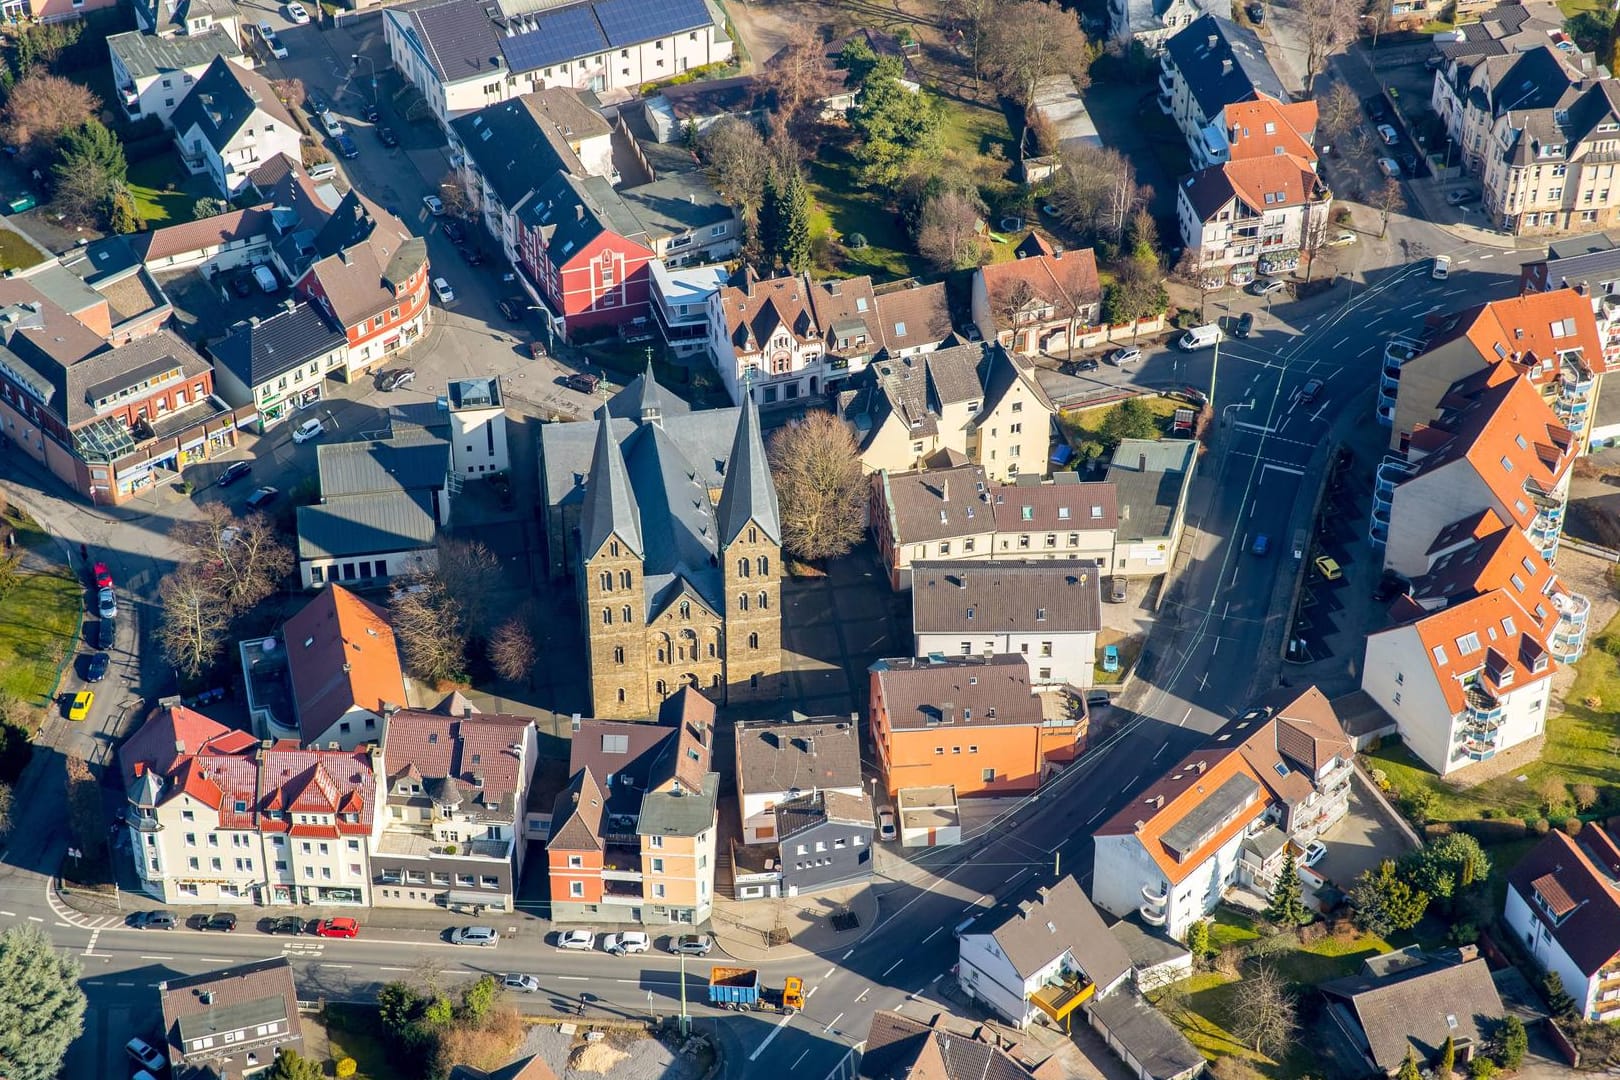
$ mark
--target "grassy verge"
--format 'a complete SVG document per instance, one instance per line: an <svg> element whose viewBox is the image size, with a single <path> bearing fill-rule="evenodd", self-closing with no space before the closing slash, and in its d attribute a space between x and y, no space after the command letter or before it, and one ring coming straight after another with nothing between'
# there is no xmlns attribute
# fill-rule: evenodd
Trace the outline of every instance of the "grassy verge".
<svg viewBox="0 0 1620 1080"><path fill-rule="evenodd" d="M57 686L62 662L72 651L82 618L84 587L67 566L56 566L47 571L20 569L14 581L0 592L0 692L39 708L49 704ZM15 529L21 544L50 559L49 539L39 525L13 509L6 513L6 524Z"/></svg>
<svg viewBox="0 0 1620 1080"><path fill-rule="evenodd" d="M1086 409L1064 409L1060 415L1060 424L1081 439L1100 438L1109 417L1120 408L1119 403ZM1156 395L1144 395L1135 399L1147 407L1160 422L1163 430L1168 431L1169 422L1178 408L1187 408L1187 402Z"/></svg>

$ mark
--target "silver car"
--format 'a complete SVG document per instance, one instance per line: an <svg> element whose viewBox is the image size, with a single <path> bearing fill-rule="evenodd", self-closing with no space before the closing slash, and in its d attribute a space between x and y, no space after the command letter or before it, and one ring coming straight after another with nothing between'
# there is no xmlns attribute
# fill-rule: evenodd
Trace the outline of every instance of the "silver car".
<svg viewBox="0 0 1620 1080"><path fill-rule="evenodd" d="M115 619L117 615L117 604L115 588L101 588L98 593L98 606L99 614L102 619Z"/></svg>
<svg viewBox="0 0 1620 1080"><path fill-rule="evenodd" d="M453 944L462 945L471 945L489 947L496 945L499 939L499 934L494 928L485 926L469 926L456 928L452 931L450 939Z"/></svg>

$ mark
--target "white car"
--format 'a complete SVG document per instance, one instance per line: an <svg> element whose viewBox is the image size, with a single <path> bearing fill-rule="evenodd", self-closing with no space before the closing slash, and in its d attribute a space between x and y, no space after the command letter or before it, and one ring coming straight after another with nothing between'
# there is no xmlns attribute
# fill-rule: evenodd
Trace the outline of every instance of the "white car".
<svg viewBox="0 0 1620 1080"><path fill-rule="evenodd" d="M614 933L605 937L603 941L604 951L616 955L626 955L649 952L650 938L646 932L632 932Z"/></svg>
<svg viewBox="0 0 1620 1080"><path fill-rule="evenodd" d="M137 1037L129 1040L126 1046L126 1053L143 1068L155 1073L164 1069L167 1062L163 1054L143 1039Z"/></svg>
<svg viewBox="0 0 1620 1080"><path fill-rule="evenodd" d="M437 277L432 280L432 289L441 304L447 304L454 301L456 295L447 280L441 277Z"/></svg>
<svg viewBox="0 0 1620 1080"><path fill-rule="evenodd" d="M265 22L256 23L256 29L265 47L275 59L285 59L289 56L286 47L282 44L271 26Z"/></svg>
<svg viewBox="0 0 1620 1080"><path fill-rule="evenodd" d="M322 127L328 136L335 139L344 134L346 130L338 117L329 110L323 110L318 115L318 119Z"/></svg>
<svg viewBox="0 0 1620 1080"><path fill-rule="evenodd" d="M1324 844L1319 840L1313 840L1306 847L1300 861L1301 865L1312 868L1326 856L1327 850Z"/></svg>
<svg viewBox="0 0 1620 1080"><path fill-rule="evenodd" d="M883 806L878 809L878 829L879 839L883 841L891 841L897 837L896 819L893 807Z"/></svg>
<svg viewBox="0 0 1620 1080"><path fill-rule="evenodd" d="M309 441L324 433L324 423L318 418L312 418L302 423L293 433L293 441L299 444Z"/></svg>
<svg viewBox="0 0 1620 1080"><path fill-rule="evenodd" d="M423 203L431 215L436 216L441 216L444 212L444 206L441 199L434 195L428 195L423 197Z"/></svg>
<svg viewBox="0 0 1620 1080"><path fill-rule="evenodd" d="M1334 234L1328 241L1329 246L1347 246L1352 245L1358 242L1358 236L1355 232L1347 230L1341 230Z"/></svg>
<svg viewBox="0 0 1620 1080"><path fill-rule="evenodd" d="M310 21L310 17L307 11L300 3L293 2L287 4L285 9L288 19L296 25L307 25Z"/></svg>
<svg viewBox="0 0 1620 1080"><path fill-rule="evenodd" d="M595 934L587 930L571 930L558 933L556 944L557 949L579 951L591 951L595 945Z"/></svg>
<svg viewBox="0 0 1620 1080"><path fill-rule="evenodd" d="M1248 291L1253 295L1259 297L1267 296L1281 291L1286 288L1286 282L1273 278L1258 278L1250 284Z"/></svg>
<svg viewBox="0 0 1620 1080"><path fill-rule="evenodd" d="M1446 280L1449 276L1449 270L1451 263L1450 257L1445 255L1439 255L1434 258L1434 263L1431 272L1432 278L1438 280Z"/></svg>
<svg viewBox="0 0 1620 1080"><path fill-rule="evenodd" d="M1377 130L1381 138L1386 145L1395 145L1399 139L1399 134L1393 126L1388 124L1381 124L1377 126Z"/></svg>
<svg viewBox="0 0 1620 1080"><path fill-rule="evenodd" d="M451 934L450 939L453 944L489 947L496 945L499 939L498 933L494 928L485 926L469 926L455 928Z"/></svg>
<svg viewBox="0 0 1620 1080"><path fill-rule="evenodd" d="M538 990L540 985L536 976L524 974L508 974L502 977L502 987L524 993L532 993Z"/></svg>
<svg viewBox="0 0 1620 1080"><path fill-rule="evenodd" d="M1109 354L1108 359L1114 366L1119 367L1139 361L1142 356L1142 350L1134 346L1118 348Z"/></svg>

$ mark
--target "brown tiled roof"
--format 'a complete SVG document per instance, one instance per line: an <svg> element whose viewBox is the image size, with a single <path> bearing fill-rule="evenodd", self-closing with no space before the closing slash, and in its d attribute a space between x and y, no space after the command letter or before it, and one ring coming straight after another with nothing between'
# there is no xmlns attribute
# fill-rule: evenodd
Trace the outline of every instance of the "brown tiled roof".
<svg viewBox="0 0 1620 1080"><path fill-rule="evenodd" d="M1002 308L1011 300L1022 296L1041 299L1054 306L1057 318L1066 318L1079 307L1101 302L1101 289L1094 252L1090 249L1079 249L1056 254L1027 257L1012 262L992 264L980 268L993 309ZM1004 316L997 311L998 320Z"/></svg>
<svg viewBox="0 0 1620 1080"><path fill-rule="evenodd" d="M1050 886L1039 889L1036 899L1023 902L989 933L1018 974L1026 980L1068 950L1103 994L1131 970L1132 964L1124 948L1107 929L1099 913L1072 876L1066 876Z"/></svg>
<svg viewBox="0 0 1620 1080"><path fill-rule="evenodd" d="M877 294L876 305L882 340L889 350L894 351L943 342L953 332L945 283L931 285L910 287Z"/></svg>
<svg viewBox="0 0 1620 1080"><path fill-rule="evenodd" d="M1537 919L1541 921L1578 968L1590 977L1620 956L1620 849L1605 829L1589 823L1575 840L1558 831L1551 832L1509 872L1508 879ZM1561 919L1548 913L1534 900L1537 892L1553 907L1568 912ZM1572 993L1579 993L1578 987L1566 987Z"/></svg>
<svg viewBox="0 0 1620 1080"><path fill-rule="evenodd" d="M929 1025L894 1012L880 1011L873 1015L861 1062L861 1075L879 1080L1030 1080L1032 1074L1003 1050L971 1035L963 1035L938 1026L939 1018Z"/></svg>
<svg viewBox="0 0 1620 1080"><path fill-rule="evenodd" d="M738 765L737 783L741 793L765 793L836 788L860 788L862 781L858 726L852 717L824 717L785 721L762 721L738 723L736 730Z"/></svg>
<svg viewBox="0 0 1620 1080"><path fill-rule="evenodd" d="M987 488L984 470L977 465L956 468L905 473L881 472L879 480L888 494L888 505L894 520L894 534L898 542L917 543L993 530L995 526L993 509L979 493Z"/></svg>
<svg viewBox="0 0 1620 1080"><path fill-rule="evenodd" d="M990 486L991 503L998 529L1004 532L1114 530L1119 525L1117 485L1109 480L1079 483L995 484Z"/></svg>
<svg viewBox="0 0 1620 1080"><path fill-rule="evenodd" d="M1551 659L1544 637L1530 613L1506 590L1498 589L1417 619L1413 625L1448 709L1455 715L1462 712L1467 701L1462 677L1479 669L1483 661L1488 672L1494 663L1512 671L1511 685L1517 689L1550 677L1559 665Z"/></svg>
<svg viewBox="0 0 1620 1080"><path fill-rule="evenodd" d="M213 246L246 241L272 233L270 205L265 204L242 210L236 210L210 217L149 231L144 237L144 251L139 252L144 261L151 262Z"/></svg>
<svg viewBox="0 0 1620 1080"><path fill-rule="evenodd" d="M1577 904L1559 882L1555 874L1548 873L1531 882L1531 887L1542 899L1554 918L1561 918L1576 909Z"/></svg>
<svg viewBox="0 0 1620 1080"><path fill-rule="evenodd" d="M394 634L385 612L340 586L330 584L288 620L283 628L288 666L303 739L312 740L325 733L343 714L356 707L381 714L385 705L399 706L405 702L403 673Z"/></svg>
<svg viewBox="0 0 1620 1080"><path fill-rule="evenodd" d="M916 633L970 630L992 632L1047 630L1054 633L1097 631L1101 626L1100 571L1096 563L1086 560L1022 560L913 562L912 567L913 626Z"/></svg>
<svg viewBox="0 0 1620 1080"><path fill-rule="evenodd" d="M1021 655L998 655L990 657L953 657L942 661L925 658L897 658L880 660L871 668L877 678L874 693L881 694L891 727L895 730L918 729L945 723L966 727L1040 725L1044 718L1041 700L1031 690L1028 661Z"/></svg>
<svg viewBox="0 0 1620 1080"><path fill-rule="evenodd" d="M1485 960L1475 960L1457 965L1409 969L1368 986L1365 976L1336 981L1322 987L1328 995L1347 998L1364 1032L1371 1057L1379 1069L1394 1074L1410 1050L1421 1062L1435 1059L1449 1036L1459 1044L1483 1045L1505 1011Z"/></svg>
<svg viewBox="0 0 1620 1080"><path fill-rule="evenodd" d="M582 769L576 773L559 796L553 810L551 831L546 844L548 850L602 850L601 823L605 808L605 800L602 790L589 769Z"/></svg>
<svg viewBox="0 0 1620 1080"><path fill-rule="evenodd" d="M250 1051L262 1065L271 1062L280 1046L302 1051L303 1037L295 984L289 959L280 956L159 983L158 987L166 1047L177 1078L192 1076L220 1076L233 1080L243 1077ZM184 1054L182 1036L191 1041L206 1035L233 1033L248 1027L248 1039L204 1051L188 1062ZM275 1022L282 1030L267 1036L253 1036L252 1027ZM204 1066L224 1065L222 1070L204 1070Z"/></svg>
<svg viewBox="0 0 1620 1080"><path fill-rule="evenodd" d="M1232 814L1228 822L1178 858L1164 841L1166 835L1239 777L1261 793L1265 787L1236 747L1206 748L1191 753L1095 831L1095 835L1136 835L1172 885L1178 884L1201 865L1208 856L1264 814L1268 800L1256 797L1246 808Z"/></svg>
<svg viewBox="0 0 1620 1080"><path fill-rule="evenodd" d="M475 713L469 716L401 709L387 720L383 745L390 795L395 781L409 770L428 785L450 779L457 781L464 797L463 812L478 811L483 819L510 823L516 821L518 790L527 782L520 751L510 747L523 747L532 719L513 715Z"/></svg>
<svg viewBox="0 0 1620 1080"><path fill-rule="evenodd" d="M402 303L395 290L428 262L425 240L405 232L397 220L375 205L351 192L358 199L354 206L362 208L375 222L365 240L318 261L307 271L318 280L334 314L345 327L350 327ZM340 205L338 213L353 212Z"/></svg>

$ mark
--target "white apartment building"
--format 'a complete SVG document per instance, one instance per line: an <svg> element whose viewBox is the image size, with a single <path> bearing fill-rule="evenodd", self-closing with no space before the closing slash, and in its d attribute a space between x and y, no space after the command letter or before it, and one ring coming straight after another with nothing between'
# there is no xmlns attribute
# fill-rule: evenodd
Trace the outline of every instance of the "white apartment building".
<svg viewBox="0 0 1620 1080"><path fill-rule="evenodd" d="M1202 169L1183 180L1177 188L1177 203L1183 243L1198 259L1201 274L1208 280L1244 284L1258 275L1287 273L1299 268L1303 252L1324 242L1330 218L1331 194L1317 175L1311 161L1290 153L1232 161Z"/></svg>
<svg viewBox="0 0 1620 1080"><path fill-rule="evenodd" d="M864 795L857 716L809 718L794 713L789 720L739 723L736 730L736 773L743 844L775 844L779 840L775 810L780 803L825 790L856 797Z"/></svg>
<svg viewBox="0 0 1620 1080"><path fill-rule="evenodd" d="M499 376L489 376L452 380L447 384L447 395L451 465L463 477L477 477L506 472L511 467L504 399Z"/></svg>
<svg viewBox="0 0 1620 1080"><path fill-rule="evenodd" d="M164 904L308 904L368 906L371 902L370 852L384 825L375 777L381 763L376 748L349 751L296 749L260 741L174 703L161 708L120 748L119 761L129 801L123 820L142 890Z"/></svg>
<svg viewBox="0 0 1620 1080"><path fill-rule="evenodd" d="M734 50L718 10L701 0L582 0L560 4L514 0L489 5L476 0L418 0L383 10L384 32L392 63L418 91L441 126L466 113L531 92L561 87L620 97L637 92L640 86L731 59Z"/></svg>
<svg viewBox="0 0 1620 1080"><path fill-rule="evenodd" d="M1169 39L1161 56L1158 103L1162 111L1173 118L1187 142L1195 168L1224 160L1228 129L1224 111L1230 105L1268 97L1277 102L1290 101L1280 77L1271 66L1254 31L1238 25L1221 15L1204 14Z"/></svg>
<svg viewBox="0 0 1620 1080"><path fill-rule="evenodd" d="M1557 830L1551 833L1510 871L1504 914L1506 925L1543 970L1558 974L1582 1019L1597 1022L1620 1020L1620 846L1608 830L1591 822L1574 839Z"/></svg>
<svg viewBox="0 0 1620 1080"><path fill-rule="evenodd" d="M1620 183L1616 176L1616 154L1620 152L1620 85L1610 78L1576 84L1548 108L1505 111L1495 117L1488 137L1482 179L1485 213L1495 227L1518 236L1613 228L1620 220Z"/></svg>
<svg viewBox="0 0 1620 1080"><path fill-rule="evenodd" d="M914 656L1022 655L1028 661L1031 684L1040 690L1066 685L1084 689L1091 687L1097 652L1096 638L1101 626L1101 566L1095 561L998 559L990 561L921 562L911 564Z"/></svg>
<svg viewBox="0 0 1620 1080"><path fill-rule="evenodd" d="M222 197L232 199L249 187L249 176L263 164L283 153L293 161L301 160L300 132L266 78L219 56L196 81L170 117L182 161L192 175L207 174Z"/></svg>

